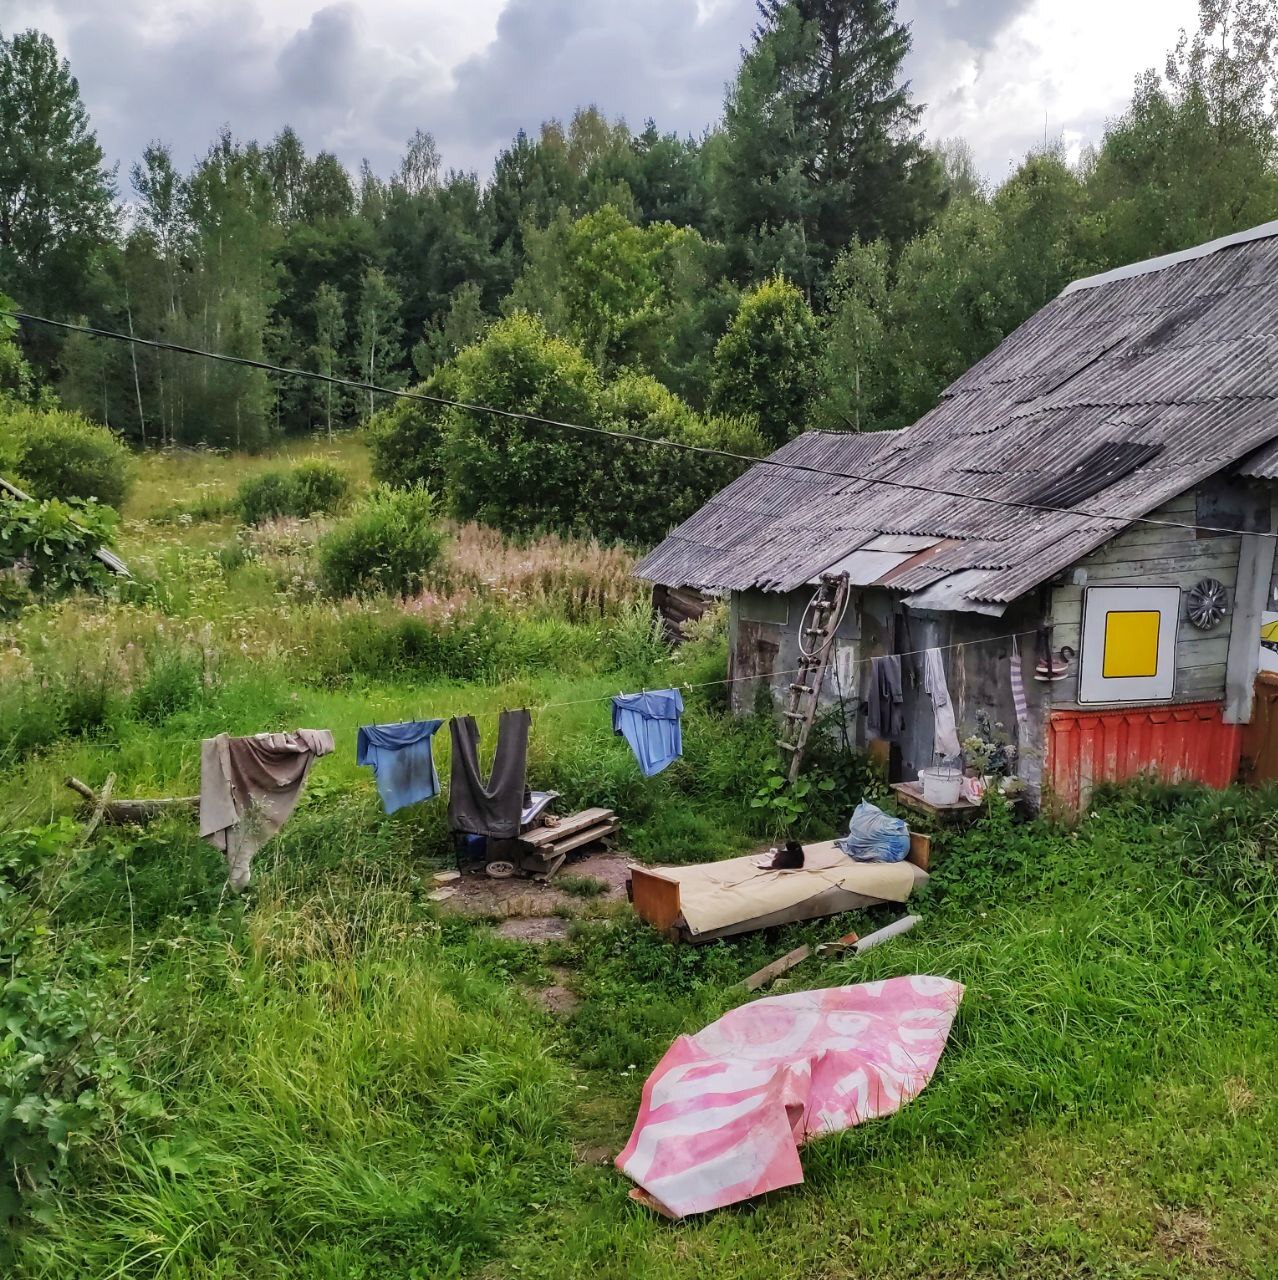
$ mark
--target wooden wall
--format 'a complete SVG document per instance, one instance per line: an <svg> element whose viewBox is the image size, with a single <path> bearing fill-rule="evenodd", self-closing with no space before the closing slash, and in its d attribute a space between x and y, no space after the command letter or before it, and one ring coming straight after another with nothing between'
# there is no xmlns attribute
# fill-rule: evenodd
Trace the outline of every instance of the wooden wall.
<svg viewBox="0 0 1278 1280"><path fill-rule="evenodd" d="M1199 536L1192 530L1139 523L1076 564L1069 584L1053 588L1050 608L1054 647L1080 648L1083 596L1087 586L1179 586L1185 593L1206 576L1221 580L1232 597L1237 583L1240 537L1236 535ZM1177 632L1175 702L1213 701L1224 698L1232 613L1211 631L1200 631L1185 619L1182 596L1182 618ZM1150 514L1151 518L1194 523L1197 517L1194 493L1183 495ZM1053 706L1077 707L1078 665L1076 661L1068 678L1049 685Z"/></svg>

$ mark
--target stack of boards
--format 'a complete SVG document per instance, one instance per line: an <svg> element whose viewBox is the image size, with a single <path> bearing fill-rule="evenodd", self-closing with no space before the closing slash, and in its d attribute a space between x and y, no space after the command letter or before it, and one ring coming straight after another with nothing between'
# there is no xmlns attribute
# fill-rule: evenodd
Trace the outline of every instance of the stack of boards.
<svg viewBox="0 0 1278 1280"><path fill-rule="evenodd" d="M614 811L603 808L590 808L560 819L555 825L541 825L523 832L519 838L526 865L539 859L544 865L538 870L548 879L556 873L569 853L575 850L612 837L620 828Z"/></svg>

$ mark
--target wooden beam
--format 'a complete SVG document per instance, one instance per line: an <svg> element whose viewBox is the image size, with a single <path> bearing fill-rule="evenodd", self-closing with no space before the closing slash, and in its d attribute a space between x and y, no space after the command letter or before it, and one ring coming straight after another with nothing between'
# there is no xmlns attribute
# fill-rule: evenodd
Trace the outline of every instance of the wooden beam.
<svg viewBox="0 0 1278 1280"><path fill-rule="evenodd" d="M768 983L799 964L811 954L811 948L807 945L803 945L781 957L748 977L743 983L747 990L754 991Z"/></svg>
<svg viewBox="0 0 1278 1280"><path fill-rule="evenodd" d="M923 833L910 831L910 850L907 856L907 860L924 871L928 871L930 867L931 836Z"/></svg>
<svg viewBox="0 0 1278 1280"><path fill-rule="evenodd" d="M1251 722L1254 703L1254 685L1259 663L1261 616L1268 597L1274 562L1274 539L1258 534L1243 534L1241 540L1237 580L1226 664L1226 681L1223 720L1225 724L1246 724Z"/></svg>
<svg viewBox="0 0 1278 1280"><path fill-rule="evenodd" d="M79 794L97 810L101 810L100 820L110 825L143 825L160 817L175 813L198 813L199 796L147 799L120 800L106 799L75 777L67 777L65 785Z"/></svg>

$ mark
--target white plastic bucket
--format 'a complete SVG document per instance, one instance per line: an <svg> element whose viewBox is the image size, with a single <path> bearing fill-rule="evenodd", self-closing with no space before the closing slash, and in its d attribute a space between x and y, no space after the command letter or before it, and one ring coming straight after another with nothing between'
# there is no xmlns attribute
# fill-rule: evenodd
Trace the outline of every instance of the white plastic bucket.
<svg viewBox="0 0 1278 1280"><path fill-rule="evenodd" d="M928 803L940 806L956 804L959 800L962 775L956 771L937 768L925 768L920 771L919 776L924 798Z"/></svg>

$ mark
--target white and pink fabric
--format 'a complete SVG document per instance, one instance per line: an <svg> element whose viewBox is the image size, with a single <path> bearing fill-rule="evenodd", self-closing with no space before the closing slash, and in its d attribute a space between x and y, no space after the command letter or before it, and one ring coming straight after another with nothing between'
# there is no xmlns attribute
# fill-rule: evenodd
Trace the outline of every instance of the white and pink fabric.
<svg viewBox="0 0 1278 1280"><path fill-rule="evenodd" d="M770 997L738 1007L694 1035L678 1038L646 1081L634 1131L615 1164L666 1211L677 1217L704 1212L804 1181L798 1148L804 1141L894 1112L924 1089L936 1068L964 989L961 984L930 976L907 976L877 982Z"/></svg>

